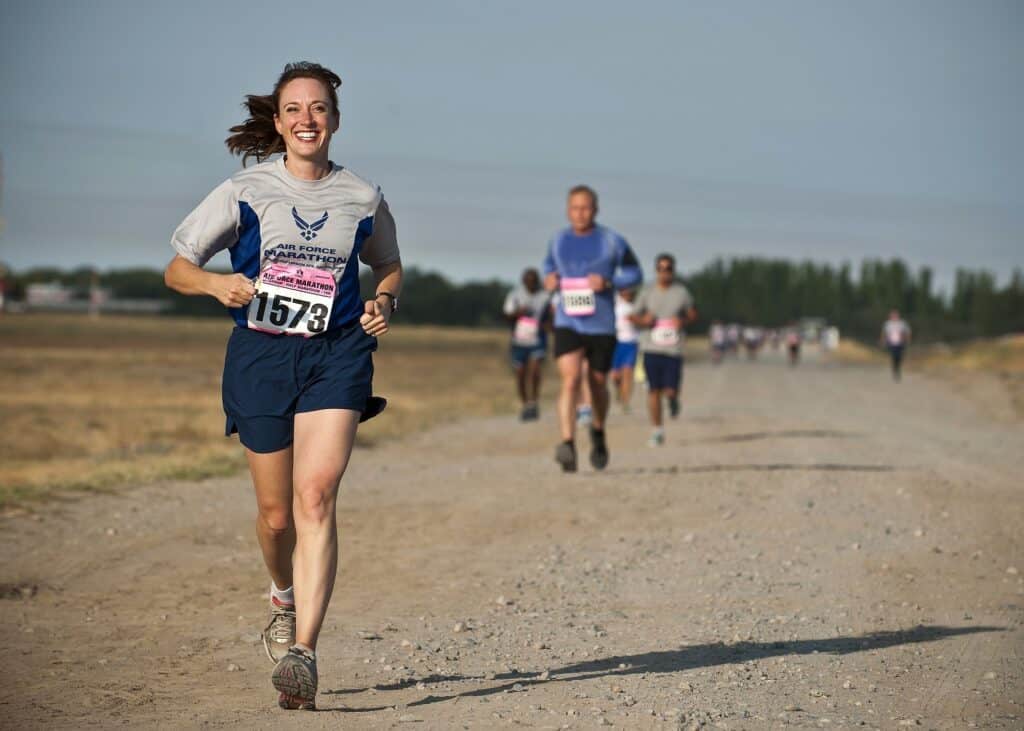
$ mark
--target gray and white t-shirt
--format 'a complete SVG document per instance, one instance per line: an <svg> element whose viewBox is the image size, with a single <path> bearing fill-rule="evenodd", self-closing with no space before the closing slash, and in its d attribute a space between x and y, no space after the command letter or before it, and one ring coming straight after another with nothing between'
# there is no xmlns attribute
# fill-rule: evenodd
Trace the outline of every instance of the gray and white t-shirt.
<svg viewBox="0 0 1024 731"><path fill-rule="evenodd" d="M527 315L540 321L547 319L551 301L552 293L541 288L531 294L524 286L519 286L508 293L504 302L503 311L506 316L512 316L520 309L525 309Z"/></svg>
<svg viewBox="0 0 1024 731"><path fill-rule="evenodd" d="M906 345L911 333L910 327L903 319L890 320L885 321L882 331L885 341L888 346L902 346Z"/></svg>
<svg viewBox="0 0 1024 731"><path fill-rule="evenodd" d="M400 261L394 221L378 187L336 164L327 176L314 182L292 176L281 158L243 169L213 190L184 220L175 231L170 242L178 255L201 267L220 251L229 251L233 270L255 280L268 264L275 263L327 271L336 282L329 328L357 319L363 310L358 282L358 259L373 268ZM231 308L231 313L239 325L245 328L247 308Z"/></svg>
<svg viewBox="0 0 1024 731"><path fill-rule="evenodd" d="M676 329L669 321L675 318L682 318L694 304L692 296L685 286L679 283L674 283L664 289L655 284L645 287L636 298L636 315L649 313L655 316L655 326L643 330L640 338L641 350L646 353L651 353L682 357L684 336L682 329Z"/></svg>
<svg viewBox="0 0 1024 731"><path fill-rule="evenodd" d="M531 294L524 286L519 286L508 293L503 306L503 311L505 315L510 317L517 314L521 309L526 311L518 317L512 328L512 339L514 344L524 347L539 347L545 342L543 325L550 316L552 293L540 288Z"/></svg>

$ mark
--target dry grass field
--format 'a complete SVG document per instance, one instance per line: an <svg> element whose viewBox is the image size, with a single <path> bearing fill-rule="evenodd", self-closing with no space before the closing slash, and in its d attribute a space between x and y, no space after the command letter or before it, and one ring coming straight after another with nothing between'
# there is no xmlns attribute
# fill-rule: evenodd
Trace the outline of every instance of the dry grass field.
<svg viewBox="0 0 1024 731"><path fill-rule="evenodd" d="M232 473L245 465L237 439L224 439L220 387L224 348L232 324L227 320L136 317L103 317L37 314L0 317L0 424L0 508L42 497L68 496L81 491L108 491L124 485L170 478L191 479ZM359 445L369 449L382 440L465 415L486 415L515 409L515 396L508 370L504 332L398 327L383 339L376 360L375 391L391 401L385 415L360 429Z"/></svg>

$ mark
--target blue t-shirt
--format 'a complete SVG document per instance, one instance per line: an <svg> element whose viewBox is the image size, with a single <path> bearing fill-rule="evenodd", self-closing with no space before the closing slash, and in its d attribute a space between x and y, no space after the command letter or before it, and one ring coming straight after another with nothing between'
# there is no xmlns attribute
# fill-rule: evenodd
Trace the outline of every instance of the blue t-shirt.
<svg viewBox="0 0 1024 731"><path fill-rule="evenodd" d="M584 278L591 274L599 274L613 286L595 294L595 309L593 314L584 316L570 316L565 313L560 297L555 314L554 324L556 328L568 328L584 334L615 335L614 290L636 287L642 280L642 271L636 256L624 238L609 228L598 225L589 233L580 237L570 228L566 228L555 235L550 242L543 266L544 275L555 272L562 278Z"/></svg>

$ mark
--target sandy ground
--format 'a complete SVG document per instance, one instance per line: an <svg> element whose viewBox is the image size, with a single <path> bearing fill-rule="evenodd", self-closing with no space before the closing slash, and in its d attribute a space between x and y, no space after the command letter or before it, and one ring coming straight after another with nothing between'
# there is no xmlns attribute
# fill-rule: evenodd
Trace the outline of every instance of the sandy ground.
<svg viewBox="0 0 1024 731"><path fill-rule="evenodd" d="M587 728L609 725L626 728L1021 728L1024 724L1024 426L1009 415L997 386L979 376L977 389L911 373L897 385L877 366L841 366L813 360L792 371L774 356L757 363L697 364L688 370L684 415L669 427L666 447L647 448L644 417L614 411L609 431L612 460L606 472L563 476L552 461L554 429L550 406L539 424L522 425L509 418L466 421L358 451L344 483L340 512L343 567L320 647L320 713L280 712L257 636L265 620L267 583L253 535L254 506L247 478L170 483L56 503L0 524L7 667L0 685L0 726L9 728L161 727L320 728Z"/></svg>

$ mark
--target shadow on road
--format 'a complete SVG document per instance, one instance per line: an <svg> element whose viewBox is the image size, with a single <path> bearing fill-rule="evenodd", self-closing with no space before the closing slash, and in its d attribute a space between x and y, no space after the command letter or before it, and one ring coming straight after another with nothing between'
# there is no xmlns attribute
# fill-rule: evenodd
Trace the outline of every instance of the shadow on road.
<svg viewBox="0 0 1024 731"><path fill-rule="evenodd" d="M588 478L601 477L616 477L646 474L654 475L661 474L681 474L735 472L808 471L809 472L890 472L902 469L896 466L880 464L805 463L764 463L762 464L717 464L682 466L675 465L621 469L611 469L595 474L587 474Z"/></svg>
<svg viewBox="0 0 1024 731"><path fill-rule="evenodd" d="M1006 631L1005 627L985 626L965 627L919 626L909 630L881 631L858 636L788 641L766 642L712 643L630 655L612 656L550 669L548 679L541 679L541 672L514 672L499 674L493 679L500 684L441 696L430 695L407 704L409 708L463 698L481 697L514 690L516 685L568 682L615 675L631 675L647 673L669 673L778 656L811 654L815 653L841 655L887 648L902 645L936 641L950 637L987 632ZM453 682L482 679L474 676L451 675L415 678L403 683L377 686L376 690L399 690L421 682ZM325 711L368 712L389 709L390 705L370 707L348 707L320 709ZM324 695L344 693L352 691L326 691Z"/></svg>
<svg viewBox="0 0 1024 731"><path fill-rule="evenodd" d="M723 435L692 440L684 441L682 445L697 444L746 442L769 439L800 438L852 438L862 436L853 432L825 429L797 429L793 430L766 431Z"/></svg>

